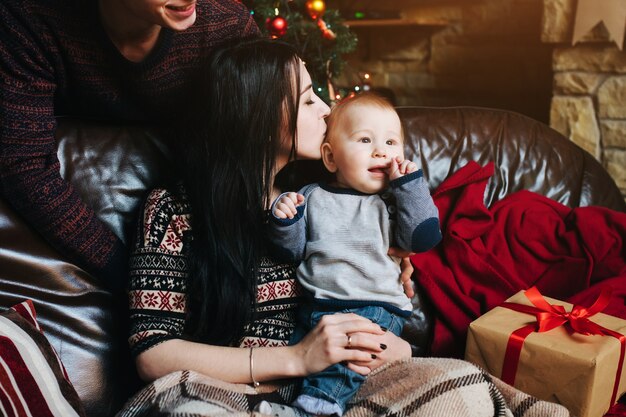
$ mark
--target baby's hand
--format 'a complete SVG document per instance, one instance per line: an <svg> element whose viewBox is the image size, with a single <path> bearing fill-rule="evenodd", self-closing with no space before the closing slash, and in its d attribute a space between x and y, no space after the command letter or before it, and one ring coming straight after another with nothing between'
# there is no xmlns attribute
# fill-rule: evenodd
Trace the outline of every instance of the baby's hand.
<svg viewBox="0 0 626 417"><path fill-rule="evenodd" d="M287 218L292 219L297 213L296 208L304 203L305 199L303 195L293 192L290 192L281 197L279 201L275 204L273 214L277 217L281 219L285 219Z"/></svg>
<svg viewBox="0 0 626 417"><path fill-rule="evenodd" d="M413 172L417 170L417 165L413 162L409 160L404 159L398 156L392 160L387 172L391 181Z"/></svg>

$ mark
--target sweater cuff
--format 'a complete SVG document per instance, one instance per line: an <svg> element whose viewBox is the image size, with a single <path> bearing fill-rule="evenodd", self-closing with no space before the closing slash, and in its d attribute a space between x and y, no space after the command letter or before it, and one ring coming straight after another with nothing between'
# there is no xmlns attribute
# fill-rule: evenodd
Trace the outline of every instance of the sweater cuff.
<svg viewBox="0 0 626 417"><path fill-rule="evenodd" d="M390 185L393 189L398 188L407 183L413 180L419 179L419 178L423 177L423 173L422 169L418 169L418 170L411 173L398 178L390 182Z"/></svg>

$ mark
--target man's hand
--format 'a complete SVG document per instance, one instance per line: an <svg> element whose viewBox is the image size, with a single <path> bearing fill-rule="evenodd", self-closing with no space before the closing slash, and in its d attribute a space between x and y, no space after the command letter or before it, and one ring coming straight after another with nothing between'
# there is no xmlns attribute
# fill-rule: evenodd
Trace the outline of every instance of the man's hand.
<svg viewBox="0 0 626 417"><path fill-rule="evenodd" d="M279 201L274 206L273 214L277 217L281 219L287 219L285 218L293 219L297 212L297 207L303 204L305 199L304 196L295 192L290 192L281 197Z"/></svg>
<svg viewBox="0 0 626 417"><path fill-rule="evenodd" d="M400 156L396 156L391 162L387 172L389 176L390 181L394 180L403 176L411 173L417 170L417 166L415 163Z"/></svg>

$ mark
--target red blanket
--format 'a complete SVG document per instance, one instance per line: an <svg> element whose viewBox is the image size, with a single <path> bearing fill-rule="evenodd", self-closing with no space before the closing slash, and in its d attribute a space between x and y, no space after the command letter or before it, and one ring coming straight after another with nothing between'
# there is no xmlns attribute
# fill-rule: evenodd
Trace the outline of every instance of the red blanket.
<svg viewBox="0 0 626 417"><path fill-rule="evenodd" d="M434 307L435 313L434 339L431 348L434 356L462 357L469 323L520 290L535 286L547 296L586 306L591 305L604 285L610 285L613 289L611 301L605 313L626 319L626 214L599 207L583 207L572 209L538 194L524 191L511 194L487 209L483 202L485 187L494 170L492 163L483 167L471 162L442 183L432 195L439 210L444 241L433 250L412 257L416 281Z"/></svg>

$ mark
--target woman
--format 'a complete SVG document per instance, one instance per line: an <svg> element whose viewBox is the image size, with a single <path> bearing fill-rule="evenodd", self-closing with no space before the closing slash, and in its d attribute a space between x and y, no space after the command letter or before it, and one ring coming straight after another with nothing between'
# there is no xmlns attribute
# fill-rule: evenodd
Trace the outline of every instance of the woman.
<svg viewBox="0 0 626 417"><path fill-rule="evenodd" d="M156 413L194 412L214 416L218 410L245 413L262 399L288 403L294 391L289 385L274 393L267 382L308 375L342 361L360 374L378 373L368 380L355 400L366 413L399 404L410 405L414 395L421 395L416 386L425 387L424 377L442 382L442 377L426 371L436 369L446 374L441 366L423 366L409 360L412 351L408 343L364 318L346 313L325 317L299 344L288 346L299 296L293 266L276 264L268 256L265 235L266 212L271 201L281 192L275 185L276 173L292 159L319 159L328 108L313 91L310 76L292 48L280 42L258 39L239 42L214 53L196 91L200 100L186 107L191 114L185 121L185 140L178 163L183 175L183 186L171 191L155 189L146 201L131 263L130 302L132 332L130 342L140 376L147 381L161 378L130 402L121 415ZM462 365L455 375L476 373L476 380L483 384L480 394L491 404L494 391L478 369ZM376 371L386 363L385 372Z"/></svg>
<svg viewBox="0 0 626 417"><path fill-rule="evenodd" d="M374 367L389 360L410 356L410 346L404 341L384 332L371 322L352 315L337 315L295 346L284 346L290 335L293 311L298 301L292 266L277 265L265 256L265 213L269 204L280 192L274 185L275 174L296 156L301 159L319 159L329 108L313 91L309 74L291 47L269 40L250 40L215 54L206 72L207 79L200 81L200 97L207 97L190 107L198 117L187 120L187 133L181 157L184 191L173 193L155 189L148 198L132 264L130 292L134 332L131 339L141 377L152 380L178 369L192 369L228 382L250 383L252 375L258 381L305 375L339 361ZM156 303L172 306L173 315L147 316ZM258 346L253 352L254 374L250 375L249 350L227 345ZM358 333L351 338L351 349L346 349L347 334ZM269 286L277 286L277 296L268 295ZM158 290L167 291L167 295L151 297ZM214 74L220 74L218 82L211 82ZM181 339L182 334L188 335L194 342ZM167 268L169 262L177 264L177 269ZM272 360L281 356L280 367ZM267 343L276 347L259 347ZM387 346L384 354L380 344Z"/></svg>

